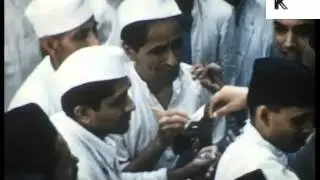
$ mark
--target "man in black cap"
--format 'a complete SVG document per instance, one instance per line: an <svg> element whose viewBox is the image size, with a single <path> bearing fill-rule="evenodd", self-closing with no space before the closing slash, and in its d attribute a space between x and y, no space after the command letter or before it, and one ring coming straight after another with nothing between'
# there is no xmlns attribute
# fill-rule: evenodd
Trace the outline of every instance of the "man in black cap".
<svg viewBox="0 0 320 180"><path fill-rule="evenodd" d="M57 131L46 115L37 104L28 104L6 112L4 118L4 129L5 134L4 138L5 176L5 180L61 180L59 179L68 180L76 180L77 170L76 164L78 160L71 154L67 144Z"/></svg>
<svg viewBox="0 0 320 180"><path fill-rule="evenodd" d="M244 129L244 133L234 143L230 145L222 156L218 165L215 179L232 180L258 169L261 169L267 179L295 180L299 179L295 173L288 169L288 162L287 153L297 152L304 144L307 138L314 130L313 124L314 116L314 81L312 73L306 68L300 64L283 59L275 58L264 58L257 59L254 65L253 74L249 87L247 102L251 117L251 121Z"/></svg>

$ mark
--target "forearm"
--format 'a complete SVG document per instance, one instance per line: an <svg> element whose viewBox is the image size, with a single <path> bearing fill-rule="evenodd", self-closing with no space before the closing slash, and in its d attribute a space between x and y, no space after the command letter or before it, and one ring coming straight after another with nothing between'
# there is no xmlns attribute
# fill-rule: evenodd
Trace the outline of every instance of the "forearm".
<svg viewBox="0 0 320 180"><path fill-rule="evenodd" d="M161 138L156 138L156 139L152 141L145 151L142 152L142 153L123 169L124 172L135 172L148 171L152 170L159 160L161 156L166 149L168 147L159 139Z"/></svg>
<svg viewBox="0 0 320 180"><path fill-rule="evenodd" d="M185 166L185 167L173 170L168 170L164 168L158 170L146 172L133 172L135 173L129 172L125 172L121 173L121 179L126 180L134 180L138 179L143 180L148 180L152 179L157 180L184 180L189 178L193 176L192 175L196 173L197 171L189 165Z"/></svg>
<svg viewBox="0 0 320 180"><path fill-rule="evenodd" d="M188 164L187 165L181 168L180 168L173 170L168 170L167 173L167 179L170 180L184 180L190 178L194 176L198 173L199 173L199 169L193 167L192 165Z"/></svg>
<svg viewBox="0 0 320 180"><path fill-rule="evenodd" d="M133 172L135 173L129 172L125 172L121 173L121 179L124 180L138 180L136 179L143 180L167 180L167 169L163 168L153 171L145 172Z"/></svg>

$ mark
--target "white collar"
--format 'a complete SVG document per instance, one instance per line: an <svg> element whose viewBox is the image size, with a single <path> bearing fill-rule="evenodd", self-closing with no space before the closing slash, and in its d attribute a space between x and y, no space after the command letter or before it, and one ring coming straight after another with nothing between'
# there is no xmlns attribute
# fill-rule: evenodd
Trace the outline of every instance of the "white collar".
<svg viewBox="0 0 320 180"><path fill-rule="evenodd" d="M269 142L264 139L257 130L251 123L249 123L246 126L245 130L244 128L244 135L250 139L253 143L258 143L258 144L267 148L272 152L272 154L276 156L278 161L285 166L289 165L288 164L288 159L287 154L280 150Z"/></svg>
<svg viewBox="0 0 320 180"><path fill-rule="evenodd" d="M99 159L103 162L102 158L103 159L104 159L110 167L113 167L113 165L116 159L116 145L114 141L110 138L108 136L103 140L94 135L72 119L67 116L64 112L59 112L54 115L50 118L52 123L54 124L57 129L67 141L75 141L80 142L85 145L86 149L96 149L93 151L91 151L93 157L94 156ZM82 148L80 147L71 147L71 152L73 148Z"/></svg>
<svg viewBox="0 0 320 180"><path fill-rule="evenodd" d="M135 80L140 84L138 85L142 85L144 89L148 89L149 95L149 96L153 96L153 95L149 89L146 82L142 80L135 69L134 64L135 63L131 61L126 63L128 63L128 69L129 77L134 79ZM181 63L180 65L179 74L177 78L173 81L173 88L174 94L180 94L183 87L184 77L185 73L182 68ZM173 95L172 97L174 97Z"/></svg>

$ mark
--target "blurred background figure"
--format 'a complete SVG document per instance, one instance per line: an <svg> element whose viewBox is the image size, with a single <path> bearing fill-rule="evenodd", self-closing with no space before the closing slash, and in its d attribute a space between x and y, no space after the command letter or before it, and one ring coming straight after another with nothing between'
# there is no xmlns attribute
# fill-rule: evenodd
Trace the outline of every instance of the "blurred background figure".
<svg viewBox="0 0 320 180"><path fill-rule="evenodd" d="M53 71L50 66L50 63L45 62L49 60L42 61L47 53L45 48L40 48L39 38L35 32L35 28L32 24L30 19L25 16L25 11L27 7L32 0L19 1L15 0L5 0L5 69L5 103L4 101L5 110L10 109L14 106L19 105L23 105L19 102L19 94L27 89L24 84L29 84L31 80L35 81L36 77L34 76L39 76L45 79L46 75ZM120 36L116 28L117 21L115 8L108 4L107 0L88 0L91 8L92 8L94 18L97 23L95 24L97 38L100 43L114 44L115 40ZM46 21L51 23L46 26L53 26L54 22L50 21ZM16 100L10 106L9 104L14 99ZM16 92L19 88L24 90ZM60 34L66 31L59 31ZM28 82L23 84L24 80ZM69 25L73 27L70 30L76 26ZM16 97L13 96L17 93Z"/></svg>
<svg viewBox="0 0 320 180"><path fill-rule="evenodd" d="M220 52L222 44L228 23L228 21L232 13L232 6L223 0L175 0L179 7L182 12L185 19L184 29L184 43L183 50L184 56L183 62L190 64L205 65L209 64L214 62L219 64L221 59Z"/></svg>
<svg viewBox="0 0 320 180"><path fill-rule="evenodd" d="M51 85L50 80L51 76L59 67L69 55L78 49L85 47L99 44L99 41L97 37L97 23L94 18L94 14L97 11L93 11L89 0L57 0L48 2L47 0L33 0L28 6L25 12L26 17L30 20L36 33L38 39L40 43L41 49L46 56L43 59L31 73L13 97L8 108L9 110L16 107L32 102L37 104L50 116L50 104L48 97L50 93Z"/></svg>
<svg viewBox="0 0 320 180"><path fill-rule="evenodd" d="M22 106L5 113L4 126L5 133L4 136L5 178L7 180L76 180L77 168L76 164L78 160L71 153L66 143L51 123L47 116L40 108L40 107L34 104L28 104L23 106Z"/></svg>
<svg viewBox="0 0 320 180"><path fill-rule="evenodd" d="M4 10L5 16L5 22L4 31L5 35L4 50L4 59L5 73L4 77L5 85L5 99L4 106L5 110L7 109L10 101L16 91L22 83L32 71L37 64L42 60L43 56L41 55L39 43L36 35L31 24L28 20L24 15L24 12L27 6L32 0L26 0L22 1L18 0L5 0L4 2L5 6Z"/></svg>

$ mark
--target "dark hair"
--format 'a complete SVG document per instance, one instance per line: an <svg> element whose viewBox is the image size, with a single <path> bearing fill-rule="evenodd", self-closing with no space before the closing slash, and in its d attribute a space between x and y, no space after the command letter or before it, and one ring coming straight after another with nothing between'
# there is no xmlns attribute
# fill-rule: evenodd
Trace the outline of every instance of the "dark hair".
<svg viewBox="0 0 320 180"><path fill-rule="evenodd" d="M58 134L57 131L47 116L37 104L28 104L23 106L22 106L5 113L4 125L5 137L5 143L4 147L5 151L5 176L15 176L21 173L26 174L40 174L49 179L53 176L54 170L57 165L56 142Z"/></svg>
<svg viewBox="0 0 320 180"><path fill-rule="evenodd" d="M84 106L91 108L95 111L99 111L101 103L102 100L110 96L114 93L114 87L116 83L120 80L125 78L120 78L111 80L93 82L82 84L84 85L77 86L71 89L64 94L61 99L62 108L66 115L74 119L74 115L73 111L75 107L79 105Z"/></svg>
<svg viewBox="0 0 320 180"><path fill-rule="evenodd" d="M42 57L46 57L45 56L49 55L43 46L43 45L47 40L52 39L61 40L61 38L62 38L69 34L76 29L80 27L81 27L87 23L91 21L95 21L94 15L93 17L92 15L89 19L80 25L64 32L59 33L59 34L50 35L48 36L42 37L39 39L40 45L40 50Z"/></svg>
<svg viewBox="0 0 320 180"><path fill-rule="evenodd" d="M121 32L121 40L123 40L123 43L127 44L137 52L139 51L139 50L147 41L148 36L150 28L155 24L160 22L171 21L177 21L181 27L182 29L184 26L184 20L181 15L179 15L172 17L168 18L149 20L143 21L139 21L125 26Z"/></svg>
<svg viewBox="0 0 320 180"><path fill-rule="evenodd" d="M308 34L309 36L310 45L312 49L315 49L315 33L314 20L309 21L311 22L312 27L309 32Z"/></svg>

